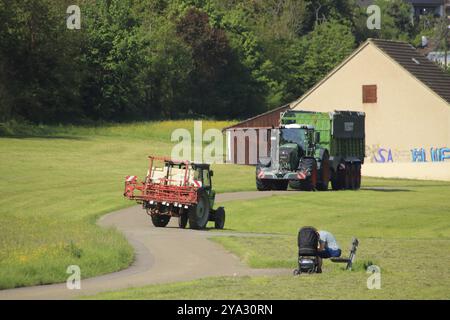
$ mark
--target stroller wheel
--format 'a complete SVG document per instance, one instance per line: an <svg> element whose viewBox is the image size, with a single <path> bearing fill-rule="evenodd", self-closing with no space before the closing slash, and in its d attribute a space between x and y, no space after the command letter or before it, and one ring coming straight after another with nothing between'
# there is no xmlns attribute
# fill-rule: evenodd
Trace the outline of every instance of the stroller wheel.
<svg viewBox="0 0 450 320"><path fill-rule="evenodd" d="M293 275L295 276L299 276L301 273L302 272L298 269L296 269L293 271Z"/></svg>

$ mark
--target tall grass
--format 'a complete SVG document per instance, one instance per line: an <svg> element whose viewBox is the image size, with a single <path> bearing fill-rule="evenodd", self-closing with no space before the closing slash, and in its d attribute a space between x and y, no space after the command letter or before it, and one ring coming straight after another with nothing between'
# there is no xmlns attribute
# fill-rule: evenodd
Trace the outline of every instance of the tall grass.
<svg viewBox="0 0 450 320"><path fill-rule="evenodd" d="M134 204L122 197L124 177L130 174L144 176L147 170L147 156L151 154L170 155L171 146L170 135L173 129L180 128L193 129L193 121L176 121L110 125L98 127L27 126L13 132L17 137L0 138L0 270L0 289L65 281L67 266L74 264L81 267L82 277L88 277L121 269L127 267L133 259L133 250L121 234L113 230L104 230L94 224L100 215ZM247 190L253 188L253 169L245 167L218 165L215 169L214 185L218 192ZM228 123L202 122L205 128L220 128Z"/></svg>

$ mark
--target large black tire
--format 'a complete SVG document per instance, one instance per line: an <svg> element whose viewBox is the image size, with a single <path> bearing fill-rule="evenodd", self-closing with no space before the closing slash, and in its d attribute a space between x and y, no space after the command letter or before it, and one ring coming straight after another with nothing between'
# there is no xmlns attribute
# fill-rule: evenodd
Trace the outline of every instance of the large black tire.
<svg viewBox="0 0 450 320"><path fill-rule="evenodd" d="M355 163L354 162L351 166L351 188L352 190L356 190L358 189L357 186L357 164Z"/></svg>
<svg viewBox="0 0 450 320"><path fill-rule="evenodd" d="M204 229L208 222L209 218L210 208L208 196L204 189L198 189L198 201L197 205L191 207L189 211L188 217L189 223L191 229Z"/></svg>
<svg viewBox="0 0 450 320"><path fill-rule="evenodd" d="M345 170L344 185L344 189L347 190L351 189L352 183L352 166L350 163L346 163Z"/></svg>
<svg viewBox="0 0 450 320"><path fill-rule="evenodd" d="M332 189L336 191L343 190L345 187L345 170L341 169L340 168L340 164L337 168L337 172L334 173L331 181L332 185Z"/></svg>
<svg viewBox="0 0 450 320"><path fill-rule="evenodd" d="M321 169L319 173L319 178L317 184L317 190L322 191L327 191L329 187L330 177L331 173L330 168L329 154L326 151L323 156L321 167Z"/></svg>
<svg viewBox="0 0 450 320"><path fill-rule="evenodd" d="M289 187L295 190L301 190L302 186L302 181L298 180L293 180L289 181Z"/></svg>
<svg viewBox="0 0 450 320"><path fill-rule="evenodd" d="M272 185L269 180L263 179L256 179L256 186L258 191L268 191L272 190Z"/></svg>
<svg viewBox="0 0 450 320"><path fill-rule="evenodd" d="M153 225L158 228L162 228L167 226L169 222L171 217L168 215L155 215L151 217Z"/></svg>
<svg viewBox="0 0 450 320"><path fill-rule="evenodd" d="M361 164L359 164L361 163L357 164L356 171L356 189L359 190L360 190L361 186L361 179L362 181L361 174Z"/></svg>
<svg viewBox="0 0 450 320"><path fill-rule="evenodd" d="M215 212L215 221L214 219L215 225L215 229L223 229L225 224L225 211L223 207L219 207Z"/></svg>
<svg viewBox="0 0 450 320"><path fill-rule="evenodd" d="M178 221L179 228L184 229L186 228L188 221L188 215L187 213L183 213L179 216Z"/></svg>
<svg viewBox="0 0 450 320"><path fill-rule="evenodd" d="M288 183L290 182L286 181L283 180L279 181L276 180L272 182L272 186L273 190L282 191L286 191L288 187Z"/></svg>
<svg viewBox="0 0 450 320"><path fill-rule="evenodd" d="M305 169L307 168L310 170L311 174L310 176L305 179L307 180L300 181L300 190L307 191L313 191L316 189L317 183L317 164L315 159L313 158L305 158L301 160L301 169Z"/></svg>

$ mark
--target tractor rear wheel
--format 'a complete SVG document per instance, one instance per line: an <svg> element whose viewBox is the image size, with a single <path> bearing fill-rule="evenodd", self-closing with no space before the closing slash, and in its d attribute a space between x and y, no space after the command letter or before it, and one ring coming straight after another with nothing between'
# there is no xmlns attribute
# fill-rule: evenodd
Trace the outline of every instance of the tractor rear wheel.
<svg viewBox="0 0 450 320"><path fill-rule="evenodd" d="M162 228L167 226L169 222L171 217L168 215L155 215L151 217L153 225L158 228Z"/></svg>
<svg viewBox="0 0 450 320"><path fill-rule="evenodd" d="M219 207L215 212L215 229L222 229L224 228L225 220L225 211L223 207Z"/></svg>
<svg viewBox="0 0 450 320"><path fill-rule="evenodd" d="M258 191L268 191L272 190L272 186L270 182L266 179L256 179L256 186Z"/></svg>
<svg viewBox="0 0 450 320"><path fill-rule="evenodd" d="M198 189L198 203L190 208L188 216L189 224L191 229L204 229L208 223L210 210L210 206L208 196L204 189Z"/></svg>

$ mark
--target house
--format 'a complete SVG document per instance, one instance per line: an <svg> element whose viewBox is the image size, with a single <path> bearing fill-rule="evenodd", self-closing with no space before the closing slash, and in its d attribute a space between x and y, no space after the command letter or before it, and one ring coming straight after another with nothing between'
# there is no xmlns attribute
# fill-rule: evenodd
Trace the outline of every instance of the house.
<svg viewBox="0 0 450 320"><path fill-rule="evenodd" d="M447 0L405 0L413 6L415 16L425 15L427 14L431 14L435 16L442 17L446 15L446 10L450 6L450 2Z"/></svg>
<svg viewBox="0 0 450 320"><path fill-rule="evenodd" d="M403 0L412 5L412 10L411 14L415 17L419 17L423 15L427 15L431 14L431 15L440 17L445 16L450 16L450 0ZM358 0L357 2L359 6L364 7L364 8L374 4L376 2L373 0Z"/></svg>
<svg viewBox="0 0 450 320"><path fill-rule="evenodd" d="M289 108L296 110L331 112L335 110L344 110L361 111L366 113L366 159L362 174L370 176L450 180L450 75L423 56L418 53L416 49L407 43L383 40L369 39L317 84L296 101L290 104ZM249 129L253 126L240 124L236 125L241 130ZM260 115L258 121L264 121L264 115ZM274 113L279 116L279 109Z"/></svg>
<svg viewBox="0 0 450 320"><path fill-rule="evenodd" d="M366 162L363 173L372 176L435 179L450 179L450 76L433 63L418 53L415 48L406 43L393 41L369 39L344 61L297 101L291 104L291 109L328 112L337 109L366 112Z"/></svg>

